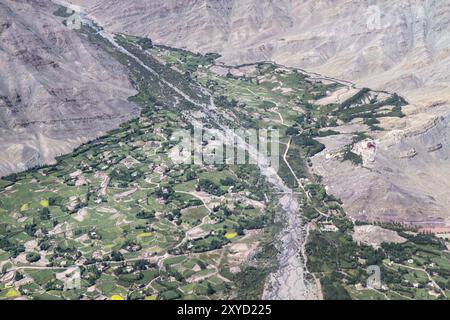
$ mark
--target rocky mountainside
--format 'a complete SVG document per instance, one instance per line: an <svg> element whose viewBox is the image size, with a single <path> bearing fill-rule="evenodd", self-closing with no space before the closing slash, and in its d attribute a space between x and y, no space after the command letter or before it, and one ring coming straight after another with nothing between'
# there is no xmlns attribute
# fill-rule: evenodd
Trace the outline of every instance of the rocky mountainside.
<svg viewBox="0 0 450 320"><path fill-rule="evenodd" d="M339 155L346 146L350 144L361 127L353 125L348 126L349 133L319 139L326 145L326 150L313 158L313 170L323 177L329 192L343 200L346 211L349 215L358 220L403 222L432 230L450 227L450 197L448 182L450 170L449 155L450 115L447 105L439 105L430 110L429 116L421 120L426 123L413 130L394 130L388 133L381 139L368 138L354 144L351 151L361 156L362 165L356 167L350 162L341 160ZM373 138L381 134L371 133Z"/></svg>
<svg viewBox="0 0 450 320"><path fill-rule="evenodd" d="M87 7L89 12L107 28L114 31L149 37L160 43L202 52L211 51L222 53L224 60L230 63L238 63L271 60L284 64L303 68L342 79L356 81L359 85L399 92L416 102L433 100L437 97L448 99L450 95L448 88L450 81L450 5L449 1L429 0L383 0L361 1L333 0L269 0L265 1L247 0L126 0L72 0L71 2Z"/></svg>
<svg viewBox="0 0 450 320"><path fill-rule="evenodd" d="M99 135L138 114L138 108L127 101L128 97L135 94L123 67L108 55L83 39L62 24L62 19L52 14L59 8L49 1L39 0L20 1L2 0L0 4L0 63L2 74L0 81L0 147L2 151L0 158L0 176L29 167L49 162L57 155L68 152L78 145Z"/></svg>

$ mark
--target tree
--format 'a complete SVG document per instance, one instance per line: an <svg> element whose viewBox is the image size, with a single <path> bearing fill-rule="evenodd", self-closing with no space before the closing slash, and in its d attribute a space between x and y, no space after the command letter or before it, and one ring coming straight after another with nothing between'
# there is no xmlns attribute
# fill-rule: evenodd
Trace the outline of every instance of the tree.
<svg viewBox="0 0 450 320"><path fill-rule="evenodd" d="M189 170L186 174L186 181L190 181L196 179L197 177L197 175L195 171L191 170Z"/></svg>
<svg viewBox="0 0 450 320"><path fill-rule="evenodd" d="M143 259L135 262L134 267L137 270L141 270L139 271L145 270L156 267L156 265L149 262L150 261L144 260Z"/></svg>
<svg viewBox="0 0 450 320"><path fill-rule="evenodd" d="M215 293L216 293L216 291L209 282L207 285L207 295L211 295Z"/></svg>
<svg viewBox="0 0 450 320"><path fill-rule="evenodd" d="M213 239L212 241L211 239L210 246L210 250L215 250L221 247L221 242L217 239Z"/></svg>
<svg viewBox="0 0 450 320"><path fill-rule="evenodd" d="M35 252L29 252L31 253L27 253L26 258L26 259L29 263L33 263L39 261L41 257L40 254L39 254Z"/></svg>
<svg viewBox="0 0 450 320"><path fill-rule="evenodd" d="M324 298L326 300L351 300L351 297L347 291L343 286L338 283L336 283L332 282L330 278L327 277L322 279L322 286Z"/></svg>
<svg viewBox="0 0 450 320"><path fill-rule="evenodd" d="M227 177L225 178L220 180L220 183L224 186L231 186L235 185L236 181L232 178L231 177Z"/></svg>
<svg viewBox="0 0 450 320"><path fill-rule="evenodd" d="M49 220L50 218L50 213L49 208L45 207L41 209L40 215L40 219L43 220Z"/></svg>
<svg viewBox="0 0 450 320"><path fill-rule="evenodd" d="M49 206L53 206L57 203L57 199L54 197L49 197L48 201L49 205Z"/></svg>
<svg viewBox="0 0 450 320"><path fill-rule="evenodd" d="M20 272L16 272L14 279L15 281L19 281L23 279L24 277Z"/></svg>
<svg viewBox="0 0 450 320"><path fill-rule="evenodd" d="M121 255L123 254L117 251L112 251L111 255L111 259L114 261L123 261L124 259L123 255Z"/></svg>
<svg viewBox="0 0 450 320"><path fill-rule="evenodd" d="M155 213L152 209L152 211L148 211L142 210L140 212L136 214L136 217L139 219L150 219L155 217Z"/></svg>
<svg viewBox="0 0 450 320"><path fill-rule="evenodd" d="M29 224L25 225L24 231L25 231L28 235L33 237L37 231L37 225L33 223L34 224Z"/></svg>
<svg viewBox="0 0 450 320"><path fill-rule="evenodd" d="M197 264L200 268L201 270L205 270L207 267L206 263L204 261L200 260L199 261L198 259Z"/></svg>
<svg viewBox="0 0 450 320"><path fill-rule="evenodd" d="M141 47L143 50L147 50L153 48L153 44L151 39L147 38L143 38L139 40L138 43Z"/></svg>
<svg viewBox="0 0 450 320"><path fill-rule="evenodd" d="M299 129L294 127L290 127L286 130L286 134L290 136L293 136L298 134L299 133Z"/></svg>

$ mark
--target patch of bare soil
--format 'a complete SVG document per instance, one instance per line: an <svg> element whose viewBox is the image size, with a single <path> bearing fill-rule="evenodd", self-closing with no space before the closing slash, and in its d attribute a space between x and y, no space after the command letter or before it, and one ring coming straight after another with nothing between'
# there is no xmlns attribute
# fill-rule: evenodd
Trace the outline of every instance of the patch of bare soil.
<svg viewBox="0 0 450 320"><path fill-rule="evenodd" d="M403 243L407 241L406 239L398 235L397 232L372 225L363 225L361 226L355 226L353 236L353 240L358 243L369 245L375 248L379 248L382 243Z"/></svg>

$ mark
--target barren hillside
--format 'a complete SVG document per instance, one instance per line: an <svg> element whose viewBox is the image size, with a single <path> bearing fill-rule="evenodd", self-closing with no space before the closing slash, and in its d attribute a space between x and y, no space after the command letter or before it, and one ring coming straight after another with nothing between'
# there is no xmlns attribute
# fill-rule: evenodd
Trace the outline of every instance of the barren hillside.
<svg viewBox="0 0 450 320"><path fill-rule="evenodd" d="M2 74L0 81L0 147L2 151L0 159L0 176L32 166L49 162L57 155L66 153L83 142L99 135L138 114L138 108L127 102L127 98L135 92L128 80L126 71L107 54L80 38L75 32L63 26L62 20L52 14L58 7L47 1L15 1L5 0L0 2L0 63Z"/></svg>
<svg viewBox="0 0 450 320"><path fill-rule="evenodd" d="M400 92L416 102L433 100L437 97L448 99L450 78L448 71L450 66L450 5L449 1L427 0L398 0L358 1L336 0L279 0L275 1L235 0L130 0L126 1L112 0L71 0L91 9L88 11L106 27L114 31L149 37L160 43L202 52L213 51L221 53L226 62L235 63L271 60L288 65L302 68L343 79L354 81L361 85Z"/></svg>

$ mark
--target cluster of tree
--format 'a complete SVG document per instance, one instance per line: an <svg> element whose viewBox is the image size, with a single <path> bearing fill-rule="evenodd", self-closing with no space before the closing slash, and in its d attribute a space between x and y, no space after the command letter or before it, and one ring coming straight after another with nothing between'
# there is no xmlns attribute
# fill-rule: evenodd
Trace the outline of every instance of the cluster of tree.
<svg viewBox="0 0 450 320"><path fill-rule="evenodd" d="M155 193L155 195L159 198L161 198L167 202L168 201L169 201L175 197L175 190L170 186L169 186L165 188L159 188Z"/></svg>
<svg viewBox="0 0 450 320"><path fill-rule="evenodd" d="M151 263L150 261L141 259L143 260L137 260L134 264L133 266L135 270L139 270L141 271L148 270L153 268L157 268L158 267L155 263Z"/></svg>
<svg viewBox="0 0 450 320"><path fill-rule="evenodd" d="M307 204L305 204L302 208L302 215L306 217L306 218L310 220L315 219L318 217L319 217L319 213L317 211L314 207Z"/></svg>
<svg viewBox="0 0 450 320"><path fill-rule="evenodd" d="M114 261L122 261L124 260L124 256L118 251L112 251L111 254L111 260Z"/></svg>
<svg viewBox="0 0 450 320"><path fill-rule="evenodd" d="M173 300L178 299L182 297L182 294L176 289L172 290L169 290L161 292L160 293L161 298L165 300Z"/></svg>
<svg viewBox="0 0 450 320"><path fill-rule="evenodd" d="M234 283L236 283L237 287L237 299L248 300L255 300L261 299L268 274L269 276L271 269L264 266L256 267L252 266L248 266L238 273L233 276Z"/></svg>
<svg viewBox="0 0 450 320"><path fill-rule="evenodd" d="M318 131L317 136L320 137L325 137L334 135L338 135L341 134L337 131L331 130L326 130L322 131Z"/></svg>
<svg viewBox="0 0 450 320"><path fill-rule="evenodd" d="M50 220L51 216L50 215L50 211L48 207L44 207L40 209L40 211L39 216L41 220Z"/></svg>
<svg viewBox="0 0 450 320"><path fill-rule="evenodd" d="M14 258L18 256L21 253L25 252L25 247L21 244L17 244L13 243L6 237L2 237L0 240L0 249L1 249L7 252Z"/></svg>
<svg viewBox="0 0 450 320"><path fill-rule="evenodd" d="M300 133L299 129L295 127L289 127L286 131L286 135L290 136L294 136Z"/></svg>
<svg viewBox="0 0 450 320"><path fill-rule="evenodd" d="M29 236L34 237L38 229L38 228L36 223L32 223L30 224L26 224L24 228L24 232L28 234Z"/></svg>
<svg viewBox="0 0 450 320"><path fill-rule="evenodd" d="M311 239L307 245L307 252L309 257L308 264L309 269L313 272L326 272L332 270L338 270L341 268L350 268L357 269L358 267L357 258L359 249L356 243L352 241L352 237L341 232L333 233L321 233L316 231L311 233Z"/></svg>
<svg viewBox="0 0 450 320"><path fill-rule="evenodd" d="M184 283L186 282L185 277L179 271L174 268L173 268L169 265L166 266L166 271L168 275L169 276L175 278L175 280L179 282Z"/></svg>
<svg viewBox="0 0 450 320"><path fill-rule="evenodd" d="M153 43L151 39L147 38L140 38L137 43L141 46L142 50L147 50L153 48Z"/></svg>
<svg viewBox="0 0 450 320"><path fill-rule="evenodd" d="M185 174L186 180L186 182L194 180L198 178L198 177L197 173L193 170L187 170Z"/></svg>
<svg viewBox="0 0 450 320"><path fill-rule="evenodd" d="M362 88L358 93L341 103L339 109L342 110L349 108L355 104L361 103L362 100L367 97L367 96L370 92L370 89L366 88Z"/></svg>
<svg viewBox="0 0 450 320"><path fill-rule="evenodd" d="M434 247L438 250L445 250L446 248L445 244L439 239L435 237L431 234L424 234L420 233L422 234L412 235L414 236L408 235L407 239L412 242L419 245L428 245Z"/></svg>
<svg viewBox="0 0 450 320"><path fill-rule="evenodd" d="M45 288L46 291L62 291L64 288L64 283L60 280L56 279L52 279L46 283Z"/></svg>
<svg viewBox="0 0 450 320"><path fill-rule="evenodd" d="M219 185L216 184L212 181L208 179L200 179L199 184L200 189L206 192L215 196L221 196L225 194L225 191L222 191Z"/></svg>
<svg viewBox="0 0 450 320"><path fill-rule="evenodd" d="M229 241L225 237L209 236L205 237L205 238L193 241L192 244L193 246L191 250L197 253L201 252L205 252L219 249L225 244Z"/></svg>
<svg viewBox="0 0 450 320"><path fill-rule="evenodd" d="M90 286L95 285L96 281L101 277L102 273L102 271L98 269L95 265L91 265L86 267L81 268L81 273L82 279L87 281L89 285Z"/></svg>
<svg viewBox="0 0 450 320"><path fill-rule="evenodd" d="M351 300L351 297L348 292L339 282L335 281L334 281L329 277L324 277L319 281L321 281L322 289L323 296L325 300Z"/></svg>
<svg viewBox="0 0 450 320"><path fill-rule="evenodd" d="M260 215L253 217L249 217L241 216L238 221L240 230L252 230L261 229L265 227L269 221L269 218L266 216L261 216Z"/></svg>
<svg viewBox="0 0 450 320"><path fill-rule="evenodd" d="M215 97L214 100L215 100L215 104L219 107L229 109L237 107L238 103L238 101L234 99L228 100L229 99L225 96L221 95L219 97Z"/></svg>
<svg viewBox="0 0 450 320"><path fill-rule="evenodd" d="M123 249L128 251L129 252L137 252L141 250L142 248L143 247L134 240L128 239L127 239L121 247Z"/></svg>
<svg viewBox="0 0 450 320"><path fill-rule="evenodd" d="M382 128L376 126L377 122L376 118L381 117L404 117L404 113L402 111L402 106L407 105L406 100L396 94L393 95L384 101L378 103L375 98L367 104L362 103L367 96L370 90L368 89L362 89L361 91L341 104L337 111L332 112L332 115L336 115L345 122L348 122L355 118L361 117L365 119L366 124L370 126L372 130L378 130ZM376 112L384 106L394 106L390 112Z"/></svg>
<svg viewBox="0 0 450 320"><path fill-rule="evenodd" d="M328 195L323 185L319 184L308 184L305 189L309 192L310 196L312 197L315 202L320 202L328 199Z"/></svg>
<svg viewBox="0 0 450 320"><path fill-rule="evenodd" d="M384 105L392 105L398 108L399 106L400 108L401 111L401 107L404 106L408 105L408 103L404 98L400 96L396 93L394 93L394 94L383 102Z"/></svg>
<svg viewBox="0 0 450 320"><path fill-rule="evenodd" d="M110 173L111 180L117 180L115 181L130 183L137 180L143 176L143 172L137 171L133 169L132 168L128 169L124 167L120 167L111 171L111 175Z"/></svg>
<svg viewBox="0 0 450 320"><path fill-rule="evenodd" d="M302 134L295 136L294 140L295 144L302 147L307 157L311 157L324 150L326 146L319 142L314 139L309 135L306 133L302 133Z"/></svg>
<svg viewBox="0 0 450 320"><path fill-rule="evenodd" d="M140 210L136 215L137 218L140 219L151 219L155 218L155 211L153 210L150 211L146 210Z"/></svg>
<svg viewBox="0 0 450 320"><path fill-rule="evenodd" d="M67 18L71 16L72 16L73 13L67 8L63 6L59 6L57 10L53 12L54 15L60 17Z"/></svg>
<svg viewBox="0 0 450 320"><path fill-rule="evenodd" d="M2 177L2 180L8 181L13 183L17 182L17 181L19 177L20 176L16 173L13 173L7 176Z"/></svg>
<svg viewBox="0 0 450 320"><path fill-rule="evenodd" d="M226 186L235 186L236 184L236 180L234 180L234 179L230 177L226 177L226 178L220 180L221 185Z"/></svg>
<svg viewBox="0 0 450 320"><path fill-rule="evenodd" d="M406 243L404 244L386 243L382 243L381 246L386 254L386 255L390 260L398 263L402 263L412 258L417 250L417 249L414 245Z"/></svg>
<svg viewBox="0 0 450 320"><path fill-rule="evenodd" d="M181 210L178 208L166 213L165 217L170 221L171 221L175 220L177 225L181 225L182 221L182 217Z"/></svg>
<svg viewBox="0 0 450 320"><path fill-rule="evenodd" d="M363 164L363 160L361 156L353 152L349 149L347 149L344 153L343 157L343 161L349 161L353 163L354 165L359 166Z"/></svg>

